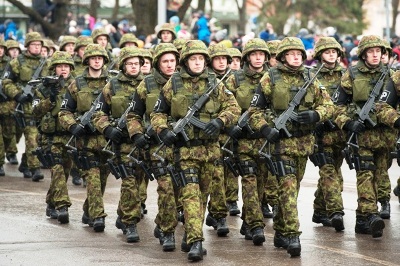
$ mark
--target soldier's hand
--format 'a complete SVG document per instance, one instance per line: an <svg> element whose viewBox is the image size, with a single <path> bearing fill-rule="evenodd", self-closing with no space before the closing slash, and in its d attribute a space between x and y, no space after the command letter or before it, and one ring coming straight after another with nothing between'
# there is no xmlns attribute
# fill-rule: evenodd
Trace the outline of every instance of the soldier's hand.
<svg viewBox="0 0 400 266"><path fill-rule="evenodd" d="M140 149L147 149L149 148L149 144L148 140L145 136L144 134L138 133L140 134L135 134L133 137L134 145Z"/></svg>
<svg viewBox="0 0 400 266"><path fill-rule="evenodd" d="M299 112L297 117L300 124L310 124L318 122L320 119L319 115L316 111L310 110L305 111Z"/></svg>
<svg viewBox="0 0 400 266"><path fill-rule="evenodd" d="M161 140L166 146L171 147L178 139L176 135L174 133L167 129L165 129L160 132L159 136Z"/></svg>
<svg viewBox="0 0 400 266"><path fill-rule="evenodd" d="M84 133L86 132L84 128L77 124L72 125L69 129L70 133L76 137L77 138L79 138L86 134Z"/></svg>
<svg viewBox="0 0 400 266"><path fill-rule="evenodd" d="M242 131L240 127L236 125L237 126L230 127L227 129L226 130L229 136L235 139L239 139L241 137L242 133Z"/></svg>
<svg viewBox="0 0 400 266"><path fill-rule="evenodd" d="M344 125L344 129L348 131L350 131L356 133L360 133L364 131L365 131L365 125L361 122L352 120L345 123L347 124Z"/></svg>
<svg viewBox="0 0 400 266"><path fill-rule="evenodd" d="M111 126L108 126L104 131L104 133L105 137L109 139L115 143L118 144L120 143L123 136L122 132L119 130Z"/></svg>
<svg viewBox="0 0 400 266"><path fill-rule="evenodd" d="M204 131L207 135L212 136L218 133L219 131L223 126L223 122L218 118L212 120L206 124Z"/></svg>
<svg viewBox="0 0 400 266"><path fill-rule="evenodd" d="M269 141L267 142L274 143L278 141L280 137L279 135L279 131L275 128L271 128L265 125L265 126L262 127L260 131L261 131L262 135Z"/></svg>

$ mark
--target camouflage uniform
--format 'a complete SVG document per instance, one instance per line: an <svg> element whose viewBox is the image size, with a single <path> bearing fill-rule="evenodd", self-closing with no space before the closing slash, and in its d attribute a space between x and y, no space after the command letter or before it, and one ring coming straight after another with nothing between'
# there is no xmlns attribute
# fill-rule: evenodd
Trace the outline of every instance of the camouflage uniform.
<svg viewBox="0 0 400 266"><path fill-rule="evenodd" d="M103 195L106 187L107 178L110 172L107 163L108 155L100 150L107 144L105 138L97 131L94 132L86 126L83 130L84 134L76 139L76 146L78 154L87 163L81 171L82 177L86 179L87 183L87 198L83 205L83 212L82 223L93 224L94 230L99 232L104 230L104 219L107 215L104 211ZM89 68L87 68L82 75L76 78L69 87L61 106L61 110L59 114L59 119L63 128L73 133L74 128L80 127L76 119L77 117L87 112L90 108L94 99L100 94L107 81L107 76L103 69L100 77L92 78L89 74ZM103 56L105 64L109 60L106 52L100 45L94 44L89 44L85 49L85 53L83 59L83 63L88 65L89 57L96 56Z"/></svg>
<svg viewBox="0 0 400 266"><path fill-rule="evenodd" d="M5 116L2 113L7 109L3 109L4 106L5 108L5 104L7 101L7 97L3 97L6 96L2 87L2 89L1 93L5 96L0 96L0 108L1 106L0 119L1 123L0 124L0 136L3 136L3 137L0 138L0 176L4 176L5 175L3 166L5 162L5 152L6 150L4 145L4 141L5 137L4 137L3 128L5 120ZM6 54L7 48L5 43L4 40L0 40L0 46L4 48L3 54L0 59L0 77L8 76L7 75L8 71L5 67L9 68L9 62L10 58L6 56Z"/></svg>
<svg viewBox="0 0 400 266"><path fill-rule="evenodd" d="M213 83L217 81L205 68L201 73L189 75L187 61L192 55L203 55L207 62L209 58L206 46L202 41L187 41L183 48L180 60L181 69L179 73L173 75L169 81L164 85L159 98L150 117L153 128L164 142L168 140L168 146L174 142L174 163L186 184L181 190L185 220L185 230L187 237L187 244L191 245L190 251L188 255L188 260L201 260L203 255L202 250L203 233L202 226L204 219L204 211L206 207L210 182L216 176L214 162L221 158L220 146L216 141L218 137L212 134L223 126L230 126L236 123L240 110L232 94L227 90L223 84L219 84L205 104L198 112L199 119L206 123L205 130L200 130L196 127L185 126L189 141L184 141L180 135L170 138L175 134L170 131L167 119L169 115L176 121L186 115L189 107L206 91L208 82Z"/></svg>
<svg viewBox="0 0 400 266"><path fill-rule="evenodd" d="M104 28L98 28L94 30L93 30L91 34L91 37L93 41L93 43L97 44L98 43L97 38L101 36L106 36L108 42L106 47L105 49L107 54L110 61L104 65L105 70L107 71L114 70L118 70L117 61L118 61L116 57L115 59L110 51L112 48L110 44L110 36L109 36Z"/></svg>
<svg viewBox="0 0 400 266"><path fill-rule="evenodd" d="M150 139L146 141L150 146L143 149L146 159L150 159L151 169L158 184L157 190L158 196L158 213L155 219L156 227L154 236L158 237L163 245L163 251L169 251L175 249L175 243L174 234L177 223L177 198L175 194L179 195L179 188L173 185L171 178L168 174L166 167L156 157L151 156L160 144L158 138L150 126L150 115L159 96L162 88L168 80L168 76L159 69L158 64L161 57L165 54L173 54L176 58L176 62L178 62L179 54L176 48L171 43L165 43L158 45L155 49L155 57L154 57L152 74L148 75L144 79L138 86L133 98L134 106L129 116L128 125L129 136L134 139L140 139L146 134ZM162 152L164 157L170 162L172 158L172 149L166 147Z"/></svg>
<svg viewBox="0 0 400 266"><path fill-rule="evenodd" d="M344 216L343 207L343 202L341 194L343 187L343 178L340 170L343 160L342 151L345 145L345 134L336 126L325 121L317 126L319 130L316 130L316 139L318 147L314 154L310 157L314 164L319 167L319 173L320 177L318 181L318 185L315 193L313 222L321 223L327 227L331 224L330 218L336 215ZM324 87L331 96L334 94L340 84L340 80L344 72L343 69L337 61L333 68L327 68L326 63L317 76L318 81L321 87ZM319 68L323 62L322 53L328 49L336 49L338 57L343 56L340 44L332 37L321 37L316 44L314 52L315 52L314 58L318 60L318 63L312 72ZM338 231L345 229L339 225L336 229ZM316 162L313 158L317 158Z"/></svg>
<svg viewBox="0 0 400 266"><path fill-rule="evenodd" d="M237 161L239 171L242 178L242 184L243 212L242 216L243 222L241 232L246 239L253 240L254 245L259 245L266 241L263 231L265 225L263 221L263 214L261 208L261 198L264 192L264 182L269 174L264 164L259 158L257 147L261 146L263 142L260 132L250 132L244 127L241 135L235 138L239 140L234 144L233 149L237 149L238 158ZM263 69L257 72L251 68L249 57L251 53L258 51L264 52L265 56L265 61L269 61L270 53L265 43L262 39L256 38L249 41L244 47L242 55L242 60L244 63L243 70L238 71L227 80L227 88L233 92L241 108L243 114L249 107L255 91L267 68L264 63Z"/></svg>
<svg viewBox="0 0 400 266"><path fill-rule="evenodd" d="M68 131L64 130L61 126L58 117L62 100L66 92L69 85L73 80L70 74L58 87L53 87L41 85L36 91L35 98L33 102L33 112L36 118L40 121L38 126L40 135L39 144L41 151L53 159L54 163L49 160L47 162L51 168L51 180L49 189L46 196L47 210L51 214L57 209L56 217L50 215L51 218L57 218L62 223L69 223L68 208L72 205L68 194L67 181L72 164L72 160L67 151L66 144L71 135ZM71 73L74 67L72 57L66 52L57 52L52 57L49 67L49 73L55 75L55 67L59 64L69 64Z"/></svg>
<svg viewBox="0 0 400 266"><path fill-rule="evenodd" d="M372 35L362 37L359 45L358 56L361 60L353 67L347 70L343 77L338 91L335 95L334 100L338 107L335 121L339 128L347 130L355 136L359 146L359 150L353 150L355 158L359 160L359 169L356 169L358 200L358 207L356 211L356 225L355 229L356 233L371 234L374 238L382 236L385 225L382 219L378 216L376 187L379 178L387 178L388 162L389 149L393 147L396 140L396 134L393 130L382 124L378 124L374 127L368 123L365 125L358 120L357 113L363 107L369 96L375 84L385 69L380 62L379 67L372 68L368 67L364 61L365 51L370 48L380 48L384 54L385 50L380 37ZM372 121L376 123L376 115L371 112L369 115ZM389 75L385 78L384 83L389 79ZM379 101L376 97L375 102Z"/></svg>
<svg viewBox="0 0 400 266"><path fill-rule="evenodd" d="M161 35L163 31L167 31L171 33L172 35L172 39L171 44L177 37L174 26L172 24L168 23L164 23L159 29L157 33L157 38L161 40L162 43Z"/></svg>
<svg viewBox="0 0 400 266"><path fill-rule="evenodd" d="M134 77L126 75L124 63L127 59L135 57L142 61L143 60L138 49L131 47L126 47L121 50L119 59L120 73L115 77L111 79L103 89L102 95L100 98L101 109L94 115L93 120L98 131L103 133L107 137L111 139L113 145L113 149L115 153L114 160L114 164L120 168L124 167L128 175L123 177L123 173L119 173L122 179L120 200L118 206L117 213L125 227L128 242L135 242L139 241L139 236L137 233L136 225L140 220L140 201L138 193L138 185L137 178L135 174L135 166L129 160L128 156L133 144L128 134L127 128L121 128L122 132L116 128L119 119L124 113L129 106L136 88L143 78L141 73ZM120 141L115 142L111 135L113 130L118 130L113 134L120 134Z"/></svg>
<svg viewBox="0 0 400 266"><path fill-rule="evenodd" d="M21 54L10 62L11 69L11 73L8 79L3 80L3 86L5 94L9 97L10 101L6 103L11 107L6 109L10 110L12 105L16 105L15 101L20 101L21 110L23 110L23 114L18 115L20 121L25 121L25 127L21 124L20 126L23 131L25 138L26 169L21 169L24 173L24 177L32 177L32 181L38 181L43 178L43 174L40 171L40 164L37 158L32 153L37 147L37 138L38 132L35 119L32 113L32 108L31 99L21 90L30 80L43 59L40 55L32 55L27 51ZM43 45L43 40L39 33L35 32L32 32L27 34L25 42L25 47L28 47L30 42L41 42ZM45 62L39 76L45 76L47 71L47 62ZM21 166L24 164L21 161Z"/></svg>
<svg viewBox="0 0 400 266"><path fill-rule="evenodd" d="M250 116L250 124L254 130L259 130L271 142L276 142L271 147L272 159L275 163L275 167L282 166L277 173L279 185L278 196L278 208L274 217L274 228L275 232L274 243L276 247L284 247L291 256L299 256L301 252L299 224L297 206L297 199L301 181L303 177L308 156L312 153L315 139L311 132L319 120L323 121L331 117L333 110L333 105L328 93L314 82L306 89L306 94L295 109L298 115L298 122L289 119L286 125L287 129L291 134L291 138L273 128L274 124L270 122L273 117L277 117L286 110L297 91L310 77L303 64L296 68L283 64L287 51L301 51L303 62L307 58L304 46L300 39L295 37L285 37L279 45L277 57L280 62L277 67L265 73L260 82L260 87L257 88L249 110Z"/></svg>

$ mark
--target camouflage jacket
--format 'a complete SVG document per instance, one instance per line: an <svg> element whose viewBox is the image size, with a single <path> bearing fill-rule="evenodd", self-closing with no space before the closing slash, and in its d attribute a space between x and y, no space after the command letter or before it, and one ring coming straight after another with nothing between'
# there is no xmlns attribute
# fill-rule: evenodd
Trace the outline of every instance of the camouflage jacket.
<svg viewBox="0 0 400 266"><path fill-rule="evenodd" d="M394 123L400 118L400 114L397 110L400 98L400 71L396 71L392 76L391 79L381 94L378 103L376 104L377 116L379 122L391 127L394 127Z"/></svg>

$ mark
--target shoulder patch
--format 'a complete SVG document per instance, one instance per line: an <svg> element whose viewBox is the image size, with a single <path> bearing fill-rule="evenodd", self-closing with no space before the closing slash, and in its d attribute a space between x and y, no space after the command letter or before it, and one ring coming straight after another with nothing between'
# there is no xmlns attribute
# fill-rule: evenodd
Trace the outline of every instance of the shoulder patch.
<svg viewBox="0 0 400 266"><path fill-rule="evenodd" d="M65 109L67 107L68 99L63 99L62 104L61 102L61 107L59 108L64 108Z"/></svg>
<svg viewBox="0 0 400 266"><path fill-rule="evenodd" d="M260 96L259 94L254 94L253 99L252 97L251 105L256 105L256 103L257 103Z"/></svg>
<svg viewBox="0 0 400 266"><path fill-rule="evenodd" d="M37 106L40 102L40 99L35 99L34 101L33 99L32 106L33 107Z"/></svg>
<svg viewBox="0 0 400 266"><path fill-rule="evenodd" d="M381 94L381 95L379 99L380 102L387 102L387 100L391 92L387 90L384 90Z"/></svg>
<svg viewBox="0 0 400 266"><path fill-rule="evenodd" d="M331 98L334 103L337 102L337 101L339 97L340 92L337 90L336 90L332 96Z"/></svg>
<svg viewBox="0 0 400 266"><path fill-rule="evenodd" d="M95 111L99 111L102 110L103 102L99 102L96 104Z"/></svg>

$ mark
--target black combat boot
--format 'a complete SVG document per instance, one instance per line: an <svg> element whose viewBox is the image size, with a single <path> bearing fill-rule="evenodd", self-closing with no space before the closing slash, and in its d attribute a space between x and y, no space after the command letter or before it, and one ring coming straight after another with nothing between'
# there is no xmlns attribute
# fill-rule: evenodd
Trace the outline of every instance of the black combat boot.
<svg viewBox="0 0 400 266"><path fill-rule="evenodd" d="M146 208L146 205L143 203L141 203L141 217L143 218L145 213L146 215L148 212Z"/></svg>
<svg viewBox="0 0 400 266"><path fill-rule="evenodd" d="M268 204L263 205L265 204L263 204L261 208L262 209L263 217L266 218L273 218L274 215L273 212L272 213L268 205Z"/></svg>
<svg viewBox="0 0 400 266"><path fill-rule="evenodd" d="M255 245L262 245L263 242L265 242L265 238L264 234L263 229L262 227L257 227L252 230L251 231L253 243Z"/></svg>
<svg viewBox="0 0 400 266"><path fill-rule="evenodd" d="M221 218L217 220L217 235L221 237L222 236L226 236L229 232L229 228L226 222L226 218Z"/></svg>
<svg viewBox="0 0 400 266"><path fill-rule="evenodd" d="M393 189L393 193L398 197L399 204L400 202L400 189L398 185Z"/></svg>
<svg viewBox="0 0 400 266"><path fill-rule="evenodd" d="M90 226L91 227L93 227L93 221L90 217L88 213L84 212L82 216L82 219L81 220L83 224L86 224Z"/></svg>
<svg viewBox="0 0 400 266"><path fill-rule="evenodd" d="M356 217L355 233L360 234L369 234L370 232L369 228L369 224L366 218L364 217L358 216L360 217Z"/></svg>
<svg viewBox="0 0 400 266"><path fill-rule="evenodd" d="M126 234L126 230L127 230L125 225L122 221L120 216L118 216L115 223L116 228L120 229L121 231L122 229L123 234Z"/></svg>
<svg viewBox="0 0 400 266"><path fill-rule="evenodd" d="M51 218L52 219L56 219L58 218L58 214L54 206L52 206L49 204L47 204L46 211L46 216Z"/></svg>
<svg viewBox="0 0 400 266"><path fill-rule="evenodd" d="M188 254L188 260L191 261L199 261L203 259L202 242L200 241L195 241L191 246L190 250Z"/></svg>
<svg viewBox="0 0 400 266"><path fill-rule="evenodd" d="M75 185L81 185L82 183L81 176L80 178L79 170L75 167L73 167L70 172L70 174L72 177L72 183Z"/></svg>
<svg viewBox="0 0 400 266"><path fill-rule="evenodd" d="M127 226L126 227L126 234L127 242L130 243L138 242L140 239L139 235L138 234L136 224L131 224ZM104 228L103 229L104 231Z"/></svg>
<svg viewBox="0 0 400 266"><path fill-rule="evenodd" d="M5 176L5 173L3 165L1 165L0 168L0 176Z"/></svg>
<svg viewBox="0 0 400 266"><path fill-rule="evenodd" d="M24 178L32 178L32 174L27 165L27 162L26 155L24 152L22 155L21 163L18 168L18 171L22 173Z"/></svg>
<svg viewBox="0 0 400 266"><path fill-rule="evenodd" d="M11 153L9 154L6 155L7 160L11 163L10 164L14 165L18 165L19 162L18 161L17 157L15 153Z"/></svg>
<svg viewBox="0 0 400 266"><path fill-rule="evenodd" d="M227 202L227 207L229 211L230 216L235 216L239 214L240 214L240 210L239 209L236 201L232 201L234 202Z"/></svg>
<svg viewBox="0 0 400 266"><path fill-rule="evenodd" d="M319 211L314 211L314 213L312 219L313 222L318 224L319 223L323 224L323 226L331 226L331 222L327 215L325 213L317 212Z"/></svg>
<svg viewBox="0 0 400 266"><path fill-rule="evenodd" d="M301 252L301 246L299 236L288 236L289 244L287 248L287 251L291 256L292 257L300 256Z"/></svg>
<svg viewBox="0 0 400 266"><path fill-rule="evenodd" d="M174 233L165 233L163 239L163 251L167 251L166 252L175 250L175 240Z"/></svg>
<svg viewBox="0 0 400 266"><path fill-rule="evenodd" d="M64 206L58 209L58 219L57 217L59 223L64 224L69 223L69 218L68 207Z"/></svg>
<svg viewBox="0 0 400 266"><path fill-rule="evenodd" d="M159 239L160 245L162 245L164 241L164 234L160 227L158 226L160 225L156 225L156 227L154 229L153 234L155 238Z"/></svg>
<svg viewBox="0 0 400 266"><path fill-rule="evenodd" d="M93 228L95 232L103 232L105 228L105 218L103 217L98 217L93 220Z"/></svg>
<svg viewBox="0 0 400 266"><path fill-rule="evenodd" d="M187 234L188 233L184 232L181 244L181 251L186 252L186 253L190 251L192 245L187 244ZM204 248L202 248L203 254L204 255L202 256L207 255L207 250Z"/></svg>
<svg viewBox="0 0 400 266"><path fill-rule="evenodd" d="M367 220L368 220L370 233L374 239L382 236L383 234L383 229L385 228L385 224L381 217L380 216L375 214L372 214L368 216Z"/></svg>
<svg viewBox="0 0 400 266"><path fill-rule="evenodd" d="M390 219L390 211L391 213L390 205L389 201L383 201L385 202L381 202L381 209L379 214L382 219Z"/></svg>
<svg viewBox="0 0 400 266"><path fill-rule="evenodd" d="M245 240L252 240L253 238L252 239L252 234L251 234L249 226L243 221L242 225L240 229L240 234L245 236Z"/></svg>
<svg viewBox="0 0 400 266"><path fill-rule="evenodd" d="M215 219L209 212L206 218L206 225L214 228L215 231L217 228L217 223L218 223L217 219Z"/></svg>
<svg viewBox="0 0 400 266"><path fill-rule="evenodd" d="M286 237L281 233L279 231L275 231L274 240L274 246L278 248L282 248L287 249L287 248L289 245L289 241L288 237Z"/></svg>
<svg viewBox="0 0 400 266"><path fill-rule="evenodd" d="M41 173L40 168L36 168L32 170L32 181L37 182L39 182L39 180L44 179L44 175Z"/></svg>
<svg viewBox="0 0 400 266"><path fill-rule="evenodd" d="M346 228L344 228L343 215L339 213L334 213L331 217L331 224L335 229L338 232L342 231Z"/></svg>

